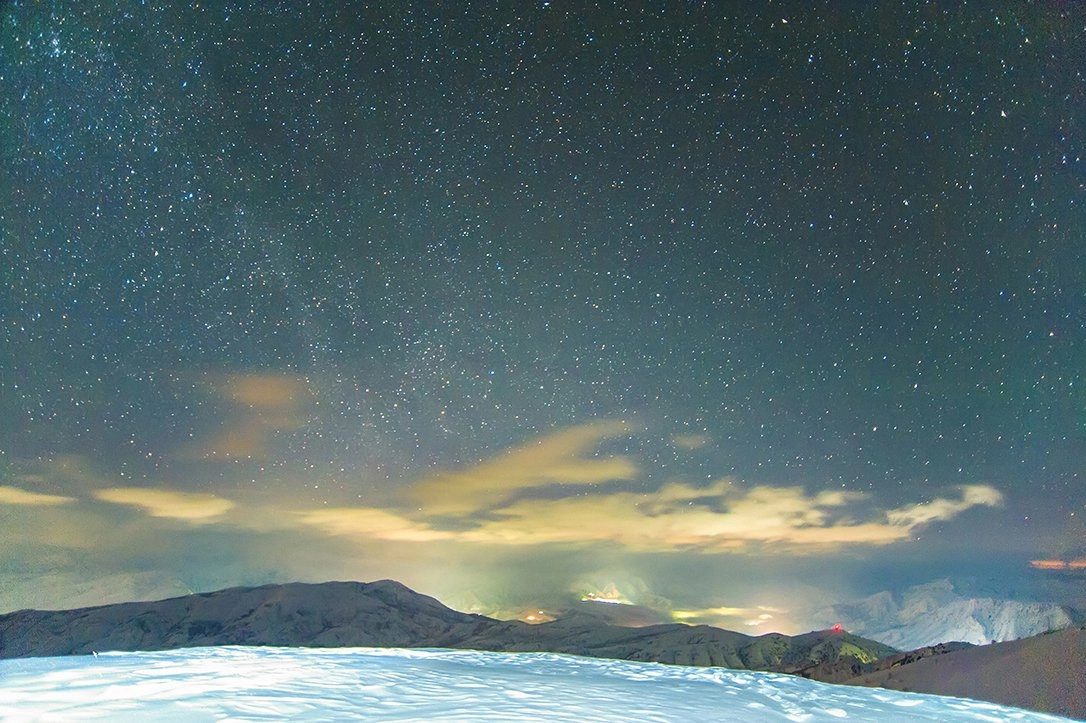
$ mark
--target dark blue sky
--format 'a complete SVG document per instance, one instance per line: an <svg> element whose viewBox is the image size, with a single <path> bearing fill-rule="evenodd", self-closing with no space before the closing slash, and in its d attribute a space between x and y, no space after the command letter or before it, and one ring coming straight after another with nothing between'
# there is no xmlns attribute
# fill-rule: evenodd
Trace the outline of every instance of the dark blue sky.
<svg viewBox="0 0 1086 723"><path fill-rule="evenodd" d="M98 579L200 588L298 578L397 578L451 602L504 611L607 585L661 609L756 605L758 594L845 597L943 576L1001 582L1021 597L1084 597L1081 578L1032 570L1028 561L1086 558L1086 243L1086 10L1073 3L879 6L857 3L684 4L450 3L356 7L346 3L78 4L4 3L0 44L0 255L0 453L6 606L44 605Z"/></svg>

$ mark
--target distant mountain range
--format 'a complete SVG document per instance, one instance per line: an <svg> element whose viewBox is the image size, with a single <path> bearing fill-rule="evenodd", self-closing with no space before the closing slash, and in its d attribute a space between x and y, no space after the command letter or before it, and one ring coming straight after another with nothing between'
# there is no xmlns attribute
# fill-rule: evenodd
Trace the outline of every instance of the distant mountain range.
<svg viewBox="0 0 1086 723"><path fill-rule="evenodd" d="M881 592L856 602L836 604L818 612L811 618L817 621L834 621L857 634L902 650L911 650L950 641L962 641L977 645L1014 640L1085 623L1083 614L1072 608L1051 603L964 597L957 593L950 580L939 580L909 588L897 597L889 592Z"/></svg>
<svg viewBox="0 0 1086 723"><path fill-rule="evenodd" d="M840 631L824 631L795 636L772 634L755 637L711 627L666 624L635 628L606 624L591 615L577 615L537 625L457 612L392 580L369 583L333 582L318 584L295 583L230 589L151 602L124 603L64 611L24 610L0 616L0 658L85 654L107 650L152 650L218 645L436 647L515 652L554 652L643 661L799 673L823 664L863 666L895 652L891 647Z"/></svg>
<svg viewBox="0 0 1086 723"><path fill-rule="evenodd" d="M537 625L458 612L391 580L370 583L336 582L316 584L296 583L234 588L149 602L131 602L61 611L22 610L0 616L0 658L77 655L109 650L148 651L200 646L242 645L265 646L442 648L514 652L553 652L607 658L790 673L826 682L869 685L974 698L1074 716L1086 716L1086 633L1078 627L1013 643L977 647L965 642L937 645L903 653L887 645L834 628L795 636L772 633L755 637L702 625L664 624L633 628L609 624L593 614L576 614Z"/></svg>

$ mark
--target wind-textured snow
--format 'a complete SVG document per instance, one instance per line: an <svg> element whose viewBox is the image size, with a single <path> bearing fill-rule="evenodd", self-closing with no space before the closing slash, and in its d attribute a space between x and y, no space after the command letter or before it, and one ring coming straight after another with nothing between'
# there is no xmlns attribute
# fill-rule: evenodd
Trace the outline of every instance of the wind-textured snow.
<svg viewBox="0 0 1086 723"><path fill-rule="evenodd" d="M361 648L318 649L304 648L208 647L157 652L107 653L91 656L0 660L0 718L7 720L292 720L593 721L841 721L1054 721L1067 719L975 701L824 684L788 675L588 658L546 653L494 653L469 651Z"/></svg>

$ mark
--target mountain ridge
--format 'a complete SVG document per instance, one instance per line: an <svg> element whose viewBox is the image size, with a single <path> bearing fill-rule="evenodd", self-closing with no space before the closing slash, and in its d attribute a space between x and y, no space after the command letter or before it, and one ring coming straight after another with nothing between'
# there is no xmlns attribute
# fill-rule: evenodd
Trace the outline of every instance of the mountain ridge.
<svg viewBox="0 0 1086 723"><path fill-rule="evenodd" d="M391 579L372 582L291 583L232 588L147 602L118 603L64 611L22 610L0 616L0 658L87 654L105 650L155 650L212 645L253 645L331 647L439 647L514 652L559 652L590 656L679 664L795 672L845 657L862 665L896 651L888 646L840 631L815 631L798 637L772 633L756 637L702 625L667 623L637 628L598 623L583 617L531 625L520 621L502 621L475 614L458 612Z"/></svg>
<svg viewBox="0 0 1086 723"><path fill-rule="evenodd" d="M230 588L145 602L118 603L68 610L23 610L0 615L0 658L83 655L110 650L148 651L207 646L447 648L503 652L545 652L636 661L787 673L823 682L875 686L972 698L1072 716L1086 716L1086 672L1086 630L1071 628L1010 643L976 646L966 643L947 643L905 652L842 630L820 630L794 636L772 633L754 636L704 625L664 623L641 627L624 627L577 615L535 625L460 612L390 579L371 582L292 583Z"/></svg>
<svg viewBox="0 0 1086 723"><path fill-rule="evenodd" d="M1001 599L989 597L967 597L960 594L949 579L941 579L908 588L899 594L883 591L855 601L834 604L811 615L816 622L832 620L864 637L881 642L901 650L913 650L950 641L961 641L979 645L1014 640L1081 624L1086 620L1081 612L1069 606L1052 603Z"/></svg>

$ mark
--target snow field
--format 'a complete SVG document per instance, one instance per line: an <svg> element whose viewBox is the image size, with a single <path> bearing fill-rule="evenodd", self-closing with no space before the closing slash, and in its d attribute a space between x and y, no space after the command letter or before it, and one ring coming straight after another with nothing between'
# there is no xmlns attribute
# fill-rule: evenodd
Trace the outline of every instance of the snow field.
<svg viewBox="0 0 1086 723"><path fill-rule="evenodd" d="M209 647L157 652L105 653L92 656L0 660L0 718L13 721L128 720L190 721L351 720L384 721L766 721L1059 721L1063 718L975 701L819 683L788 675L588 658L545 653L506 654L470 651L357 648L320 649L304 648Z"/></svg>

